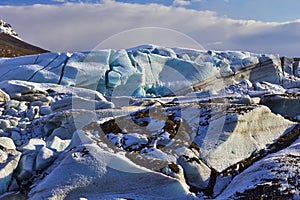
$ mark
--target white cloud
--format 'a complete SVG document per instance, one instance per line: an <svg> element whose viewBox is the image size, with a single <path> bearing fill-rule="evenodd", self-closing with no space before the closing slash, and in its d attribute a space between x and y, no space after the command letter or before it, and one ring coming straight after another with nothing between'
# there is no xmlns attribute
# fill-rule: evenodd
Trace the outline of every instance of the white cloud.
<svg viewBox="0 0 300 200"><path fill-rule="evenodd" d="M62 3L66 1L64 0L51 0L54 2L58 2Z"/></svg>
<svg viewBox="0 0 300 200"><path fill-rule="evenodd" d="M135 44L150 43L148 39L152 37L153 42L159 44L164 44L163 41L169 41L175 46L187 44L187 39L183 39L182 35L185 34L201 44L207 49L228 50L239 50L266 53L276 53L297 56L300 43L300 21L281 23L268 23L256 21L235 20L219 16L215 13L210 11L202 11L190 10L180 7L168 7L161 5L154 4L146 5L122 3L110 1L109 3L95 5L85 4L66 4L62 6L39 5L20 7L0 6L0 12L3 20L9 22L24 40L53 51L74 51L91 50L100 43L104 41L106 47L117 48L127 47L131 44ZM167 32L162 31L146 33L137 28L144 27L161 27L165 30L170 29L183 33L177 36L169 37ZM124 31L129 35L120 34L119 40L116 36L108 40L105 39ZM134 29L139 31L132 33L129 29ZM137 40L135 43L131 40Z"/></svg>
<svg viewBox="0 0 300 200"><path fill-rule="evenodd" d="M173 2L173 6L180 6L178 7L183 6L183 7L186 6L193 4L191 3L197 2L201 2L204 0L174 0Z"/></svg>
<svg viewBox="0 0 300 200"><path fill-rule="evenodd" d="M191 1L187 0L174 0L173 2L173 6L186 6L191 4Z"/></svg>
<svg viewBox="0 0 300 200"><path fill-rule="evenodd" d="M115 2L115 0L101 0L102 3L110 3Z"/></svg>

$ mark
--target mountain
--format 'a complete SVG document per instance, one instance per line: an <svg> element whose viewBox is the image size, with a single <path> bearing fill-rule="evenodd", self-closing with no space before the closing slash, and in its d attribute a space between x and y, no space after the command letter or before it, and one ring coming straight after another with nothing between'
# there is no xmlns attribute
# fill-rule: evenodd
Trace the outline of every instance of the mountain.
<svg viewBox="0 0 300 200"><path fill-rule="evenodd" d="M260 54L236 51L203 51L181 48L170 48L151 45L146 45L138 47L118 50L109 49L90 52L64 53L47 53L0 60L0 110L2 114L0 118L0 175L1 179L0 192L0 199L16 198L32 199L192 199L299 199L300 123L300 68L299 59L269 54Z"/></svg>
<svg viewBox="0 0 300 200"><path fill-rule="evenodd" d="M1 20L0 21L0 57L13 57L43 53L47 52L49 51L43 49L27 43L21 40L18 35L13 29L10 24L7 23Z"/></svg>

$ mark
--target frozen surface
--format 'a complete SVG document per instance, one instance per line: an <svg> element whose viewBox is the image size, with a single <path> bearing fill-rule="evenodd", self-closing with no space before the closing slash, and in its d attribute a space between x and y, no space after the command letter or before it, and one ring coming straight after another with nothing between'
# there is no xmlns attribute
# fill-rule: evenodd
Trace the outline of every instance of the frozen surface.
<svg viewBox="0 0 300 200"><path fill-rule="evenodd" d="M257 197L299 198L299 165L299 101L299 63L298 59L236 51L202 51L180 48L168 48L151 45L146 45L128 49L114 50L110 49L92 52L50 53L8 59L0 58L0 193L4 198L18 192L30 199L188 199L210 199L251 198Z"/></svg>

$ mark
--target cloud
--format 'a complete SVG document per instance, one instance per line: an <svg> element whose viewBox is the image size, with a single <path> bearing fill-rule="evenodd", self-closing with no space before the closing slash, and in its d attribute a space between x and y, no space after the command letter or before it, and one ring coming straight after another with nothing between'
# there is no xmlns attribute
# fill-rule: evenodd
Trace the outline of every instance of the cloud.
<svg viewBox="0 0 300 200"><path fill-rule="evenodd" d="M191 1L185 0L174 0L173 2L173 6L186 6L191 4Z"/></svg>
<svg viewBox="0 0 300 200"><path fill-rule="evenodd" d="M186 6L190 5L195 2L201 2L204 0L174 0L173 2L173 6L180 6L178 7L182 6Z"/></svg>
<svg viewBox="0 0 300 200"><path fill-rule="evenodd" d="M116 1L114 0L102 0L99 2L106 3L111 3Z"/></svg>
<svg viewBox="0 0 300 200"><path fill-rule="evenodd" d="M105 3L95 5L87 4L65 4L60 6L54 5L38 5L22 7L23 6L0 6L0 12L3 20L9 22L24 40L50 50L55 51L80 51L93 49L97 46L108 48L122 48L145 43L153 43L171 46L191 46L190 44L196 41L201 45L208 49L225 50L236 50L249 51L261 53L275 53L296 56L300 45L300 21L281 23L268 23L250 20L235 20L220 16L216 12L191 10L180 7L166 6L155 4L149 4L145 5L124 3L110 1ZM143 27L160 27L147 32L143 31ZM162 43L168 40L168 44Z"/></svg>
<svg viewBox="0 0 300 200"><path fill-rule="evenodd" d="M52 2L57 2L62 3L66 1L64 0L52 0Z"/></svg>

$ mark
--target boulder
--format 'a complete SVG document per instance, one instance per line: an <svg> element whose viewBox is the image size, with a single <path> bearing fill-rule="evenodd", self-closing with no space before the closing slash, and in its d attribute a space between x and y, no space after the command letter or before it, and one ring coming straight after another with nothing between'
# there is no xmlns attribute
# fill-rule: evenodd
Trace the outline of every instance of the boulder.
<svg viewBox="0 0 300 200"><path fill-rule="evenodd" d="M52 103L51 106L51 110L54 112L72 109L79 109L94 110L112 108L113 106L113 104L105 100L99 101L95 100L91 100L81 97L71 96L73 97L67 97L63 99Z"/></svg>
<svg viewBox="0 0 300 200"><path fill-rule="evenodd" d="M37 138L33 138L31 139L26 143L18 148L21 151L25 151L30 150L34 151L39 152L42 147L46 146L46 144L44 140Z"/></svg>
<svg viewBox="0 0 300 200"><path fill-rule="evenodd" d="M42 147L38 154L37 155L35 162L35 170L43 170L47 168L47 167L51 165L56 158L56 156L54 152L50 149L46 147Z"/></svg>
<svg viewBox="0 0 300 200"><path fill-rule="evenodd" d="M22 137L21 136L19 132L15 131L11 131L11 138L15 143L17 140L21 140Z"/></svg>
<svg viewBox="0 0 300 200"><path fill-rule="evenodd" d="M0 194L2 194L5 192L7 192L8 188L11 183L13 174L18 165L21 155L21 153L17 152L16 152L12 155L8 156L8 157L5 163L1 164L0 173L0 183L1 181L0 188Z"/></svg>
<svg viewBox="0 0 300 200"><path fill-rule="evenodd" d="M10 127L11 127L10 121L6 119L0 119L0 129L5 130Z"/></svg>
<svg viewBox="0 0 300 200"><path fill-rule="evenodd" d="M188 185L195 191L207 188L210 180L211 169L200 160L196 157L189 158L188 156L182 156L177 159L177 163L183 168L184 174L185 179Z"/></svg>
<svg viewBox="0 0 300 200"><path fill-rule="evenodd" d="M71 141L70 139L68 140L63 140L56 136L54 136L50 143L47 146L47 147L56 151L56 152L60 152L65 150L69 145Z"/></svg>
<svg viewBox="0 0 300 200"><path fill-rule="evenodd" d="M41 106L39 109L39 115L41 115L42 116L51 114L52 110L51 112L51 107L49 106Z"/></svg>
<svg viewBox="0 0 300 200"><path fill-rule="evenodd" d="M74 124L73 126L65 127L59 127L53 130L52 134L47 138L48 141L52 140L55 137L62 138L60 139L66 140L71 139L73 135L73 134L76 130Z"/></svg>
<svg viewBox="0 0 300 200"><path fill-rule="evenodd" d="M18 165L19 160L21 156L21 153L20 153L15 150L16 148L13 141L10 138L6 137L0 137L0 164L1 168L0 169L0 183L1 181L0 188L0 194L2 194L7 191L12 179L13 172L14 172Z"/></svg>
<svg viewBox="0 0 300 200"><path fill-rule="evenodd" d="M7 153L3 151L0 149L0 164L2 164L6 162L8 158L8 157Z"/></svg>
<svg viewBox="0 0 300 200"><path fill-rule="evenodd" d="M41 127L42 129L43 127L45 136L48 136L47 140L51 140L56 136L57 136L62 139L71 139L73 134L76 130L80 130L82 129L89 124L95 121L98 119L95 111L91 110L73 109L69 110L68 110L60 112L56 112L47 116L43 118ZM108 111L104 111L105 114ZM47 127L44 127L44 123L45 125ZM47 135L50 134L49 136Z"/></svg>
<svg viewBox="0 0 300 200"><path fill-rule="evenodd" d="M81 130L78 130L74 132L70 143L68 147L67 148L69 149L74 148L81 145L86 144L92 144L93 142L93 140L87 136L85 132Z"/></svg>
<svg viewBox="0 0 300 200"><path fill-rule="evenodd" d="M13 108L9 108L4 110L4 115L7 115L15 117L19 117L19 114L17 109Z"/></svg>
<svg viewBox="0 0 300 200"><path fill-rule="evenodd" d="M22 156L18 165L17 172L17 178L19 181L23 181L27 180L33 175L35 168L35 162L37 154L37 152L33 150L28 150L24 152L23 151Z"/></svg>
<svg viewBox="0 0 300 200"><path fill-rule="evenodd" d="M1 79L3 80L0 84L0 88L7 93L13 98L20 98L22 94L27 94L32 95L30 99L30 96L26 96L33 102L36 98L35 99L34 94L47 94L47 92L41 88L38 87L38 84L36 85L32 83L24 81L21 80L27 80L23 78L19 78L19 81L17 77L16 77L9 79L7 76L6 79ZM16 75L18 74L18 70L12 70L11 73ZM24 73L30 75L30 73L28 71ZM24 99L25 97L25 96L23 97Z"/></svg>
<svg viewBox="0 0 300 200"><path fill-rule="evenodd" d="M7 93L0 89L0 105L2 105L9 101L10 101L10 97Z"/></svg>
<svg viewBox="0 0 300 200"><path fill-rule="evenodd" d="M1 147L7 150L15 150L16 148L16 147L12 139L7 137L0 137L0 147Z"/></svg>
<svg viewBox="0 0 300 200"><path fill-rule="evenodd" d="M34 106L32 107L28 110L27 115L28 119L32 121L34 119L39 117L39 107L38 106Z"/></svg>

